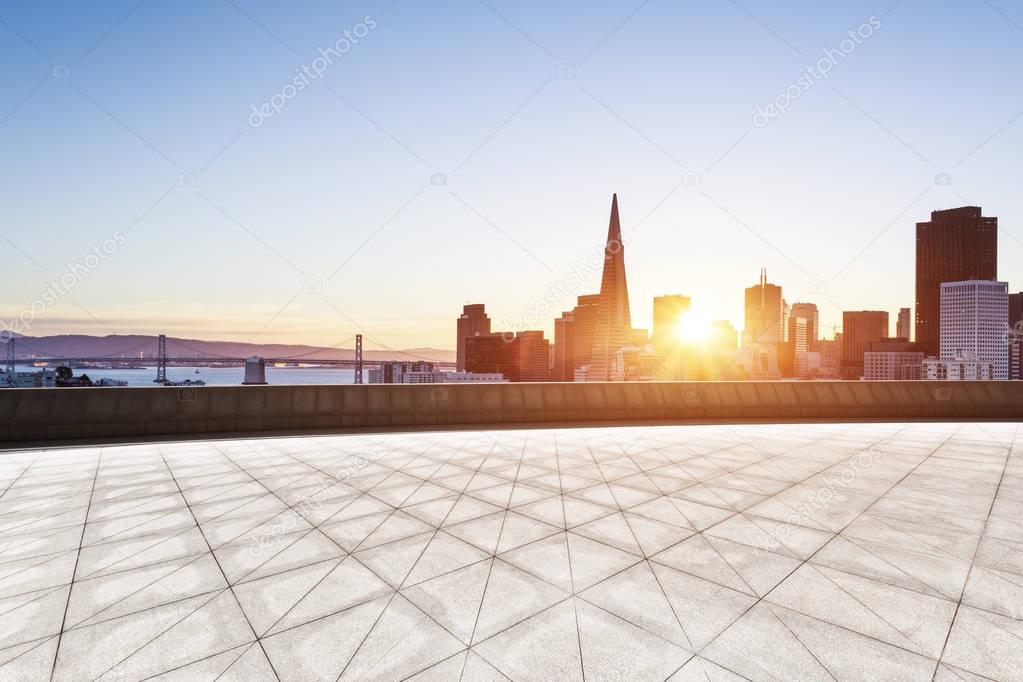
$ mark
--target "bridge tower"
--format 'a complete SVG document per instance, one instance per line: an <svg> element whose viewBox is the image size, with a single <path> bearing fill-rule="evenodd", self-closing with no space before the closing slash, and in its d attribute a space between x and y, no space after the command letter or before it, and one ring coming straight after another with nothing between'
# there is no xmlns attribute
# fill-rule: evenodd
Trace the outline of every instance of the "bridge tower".
<svg viewBox="0 0 1023 682"><path fill-rule="evenodd" d="M6 365L7 377L9 381L13 381L15 366L15 337L12 335L8 337L7 342Z"/></svg>
<svg viewBox="0 0 1023 682"><path fill-rule="evenodd" d="M154 383L167 383L168 381L166 374L167 364L166 337L164 334L160 334L158 338L157 374Z"/></svg>
<svg viewBox="0 0 1023 682"><path fill-rule="evenodd" d="M355 367L354 384L363 384L363 339L362 334L357 334L355 338Z"/></svg>

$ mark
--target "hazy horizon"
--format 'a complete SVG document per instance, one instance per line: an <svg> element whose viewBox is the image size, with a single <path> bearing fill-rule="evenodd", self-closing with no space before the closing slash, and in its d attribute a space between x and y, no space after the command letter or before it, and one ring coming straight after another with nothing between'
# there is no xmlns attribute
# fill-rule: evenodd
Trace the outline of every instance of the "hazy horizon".
<svg viewBox="0 0 1023 682"><path fill-rule="evenodd" d="M823 336L830 338L843 310L887 310L892 332L899 307L914 307L914 228L935 210L973 204L999 219L999 279L1023 290L1023 199L1018 190L1017 152L1023 139L1023 94L1011 78L1020 71L1023 10L989 3L940 7L911 0L822 7L815 3L736 2L680 7L662 0L589 3L584 11L536 2L388 2L291 6L233 0L186 8L132 0L100 6L5 4L1 8L0 144L5 152L0 322L32 318L23 334L157 334L239 342L338 345L362 331L369 349L454 348L455 320L466 302L485 303L495 329L533 327L551 333L556 315L599 287L600 270L586 263L603 248L612 193L618 193L634 326L649 328L654 295L685 293L706 316L742 327L743 289L755 283L762 267L788 300L817 303ZM50 285L70 272L74 281L67 294ZM787 113L774 115L768 105L789 96ZM541 300L551 309L529 323Z"/></svg>

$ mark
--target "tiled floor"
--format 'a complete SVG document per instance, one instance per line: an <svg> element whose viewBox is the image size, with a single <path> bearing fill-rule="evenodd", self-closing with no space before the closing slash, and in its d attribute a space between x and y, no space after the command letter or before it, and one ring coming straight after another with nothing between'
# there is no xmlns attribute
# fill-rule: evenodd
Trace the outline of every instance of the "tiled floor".
<svg viewBox="0 0 1023 682"><path fill-rule="evenodd" d="M396 434L156 444L0 453L0 679L170 679L537 680L932 679L1023 679L1023 453L1015 423L701 426Z"/></svg>

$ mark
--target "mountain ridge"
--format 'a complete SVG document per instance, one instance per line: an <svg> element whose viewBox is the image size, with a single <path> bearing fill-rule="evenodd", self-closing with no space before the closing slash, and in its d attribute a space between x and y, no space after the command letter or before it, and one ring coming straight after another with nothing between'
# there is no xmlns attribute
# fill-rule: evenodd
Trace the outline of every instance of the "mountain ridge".
<svg viewBox="0 0 1023 682"><path fill-rule="evenodd" d="M76 357L153 359L157 354L158 337L153 335L113 335L101 336L74 334L36 336L16 335L16 354L19 359L34 357ZM255 355L276 359L299 358L313 360L354 360L354 348L323 347L304 344L258 343L195 339L167 336L167 356L172 357L237 358ZM363 355L365 360L424 360L436 362L452 362L456 359L454 350L419 347L407 349L364 350Z"/></svg>

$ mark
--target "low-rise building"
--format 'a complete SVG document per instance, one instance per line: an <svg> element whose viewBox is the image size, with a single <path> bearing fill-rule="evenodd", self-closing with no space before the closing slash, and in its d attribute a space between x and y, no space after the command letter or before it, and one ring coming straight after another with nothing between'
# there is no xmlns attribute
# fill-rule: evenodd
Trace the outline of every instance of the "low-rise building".
<svg viewBox="0 0 1023 682"><path fill-rule="evenodd" d="M952 360L947 360L931 357L924 359L922 363L922 378L926 380L939 381L963 381L992 380L995 376L995 363L980 361L973 358L959 356Z"/></svg>
<svg viewBox="0 0 1023 682"><path fill-rule="evenodd" d="M411 381L405 381L404 376L409 373L431 373L435 371L436 367L435 363L426 361L406 361L396 362L384 362L377 368L368 368L367 373L367 383L378 384L415 383Z"/></svg>
<svg viewBox="0 0 1023 682"><path fill-rule="evenodd" d="M37 371L14 371L12 374L5 371L0 371L0 387L31 388L54 387L56 378L55 370L51 369L43 368Z"/></svg>
<svg viewBox="0 0 1023 682"><path fill-rule="evenodd" d="M864 355L864 380L874 381L916 380L921 378L922 364L924 360L923 352L901 351L882 351L868 350Z"/></svg>
<svg viewBox="0 0 1023 682"><path fill-rule="evenodd" d="M428 372L408 372L403 374L401 383L410 384L435 383L507 383L507 379L500 373L480 373L461 371L430 371Z"/></svg>

